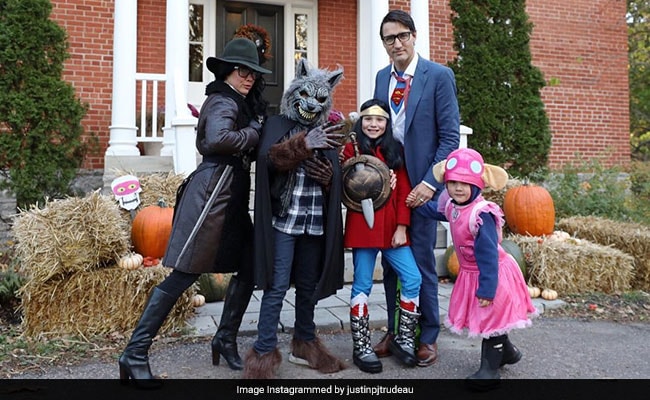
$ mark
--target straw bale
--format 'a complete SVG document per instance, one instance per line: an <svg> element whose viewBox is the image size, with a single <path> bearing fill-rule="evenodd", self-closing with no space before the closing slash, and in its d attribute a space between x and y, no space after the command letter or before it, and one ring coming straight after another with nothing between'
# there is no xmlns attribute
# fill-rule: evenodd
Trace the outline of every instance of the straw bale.
<svg viewBox="0 0 650 400"><path fill-rule="evenodd" d="M561 219L556 223L556 228L567 232L573 236L584 239L606 246L612 246L634 257L634 276L631 283L633 288L641 290L650 290L650 228L641 224L621 222L593 216L577 216Z"/></svg>
<svg viewBox="0 0 650 400"><path fill-rule="evenodd" d="M543 237L535 237L519 235L510 235L509 238L519 245L525 255L528 267L530 285L553 289L562 294L588 293L592 292L613 293L619 293L630 289L630 284L633 277L634 257L610 246L603 246L586 240L571 238L560 240Z"/></svg>
<svg viewBox="0 0 650 400"><path fill-rule="evenodd" d="M93 192L82 198L77 197L48 201L42 209L34 205L28 210L21 210L15 220L13 231L16 242L16 250L21 263L20 270L38 282L45 282L59 274L66 274L83 271L91 271L107 266L128 250L129 246L128 228L125 224L115 202L109 197Z"/></svg>
<svg viewBox="0 0 650 400"><path fill-rule="evenodd" d="M160 266L130 270L123 269L113 266L94 271L81 271L44 282L28 281L21 289L23 320L24 334L29 337L44 336L90 336L116 332L126 332L134 329L144 308L150 292L157 285L170 273L171 269ZM192 297L195 293L194 285L190 290L185 291L172 310L161 328L160 334L184 328L187 320L193 313Z"/></svg>

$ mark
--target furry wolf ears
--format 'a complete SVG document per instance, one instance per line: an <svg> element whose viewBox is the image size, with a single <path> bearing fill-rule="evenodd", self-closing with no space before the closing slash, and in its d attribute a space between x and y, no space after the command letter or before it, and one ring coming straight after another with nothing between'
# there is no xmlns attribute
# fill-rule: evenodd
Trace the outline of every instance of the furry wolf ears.
<svg viewBox="0 0 650 400"><path fill-rule="evenodd" d="M313 68L309 63L307 59L302 58L297 61L295 77L300 78L306 76L308 76ZM343 77L343 68L339 68L333 72L325 71L327 74L327 80L329 84L330 88L334 88L341 81Z"/></svg>

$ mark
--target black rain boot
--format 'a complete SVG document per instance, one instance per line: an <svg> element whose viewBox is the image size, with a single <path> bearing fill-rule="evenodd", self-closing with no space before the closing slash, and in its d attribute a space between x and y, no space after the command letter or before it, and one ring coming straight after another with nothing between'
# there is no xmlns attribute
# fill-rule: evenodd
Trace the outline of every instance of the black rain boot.
<svg viewBox="0 0 650 400"><path fill-rule="evenodd" d="M224 306L218 329L211 343L212 353L212 361L213 365L219 365L220 359L222 355L232 370L243 370L243 362L238 352L236 338L245 312L249 304L254 288L254 284L240 281L236 276L232 276L228 286L224 302Z"/></svg>
<svg viewBox="0 0 650 400"><path fill-rule="evenodd" d="M515 345L510 342L508 336L504 334L505 338L504 347L502 360L499 366L503 366L507 364L514 364L520 361L522 357L522 354Z"/></svg>
<svg viewBox="0 0 650 400"><path fill-rule="evenodd" d="M415 344L416 330L420 314L416 312L409 311L401 306L399 312L399 318L398 333L394 339L389 344L389 348L392 354L399 359L401 363L408 367L414 367L417 363L417 358L415 352Z"/></svg>
<svg viewBox="0 0 650 400"><path fill-rule="evenodd" d="M503 357L504 343L506 339L505 335L494 337L482 340L481 362L479 370L466 378L466 382L471 389L482 391L492 389L498 385L500 378L499 368Z"/></svg>
<svg viewBox="0 0 650 400"><path fill-rule="evenodd" d="M381 373L383 367L381 362L373 350L370 342L369 315L359 316L351 314L350 317L350 324L353 342L353 363L358 366L361 371L372 373Z"/></svg>
<svg viewBox="0 0 650 400"><path fill-rule="evenodd" d="M137 325L133 332L129 342L119 359L120 380L122 384L129 384L129 377L139 389L151 389L160 387L163 384L153 376L150 369L148 352L154 338L157 334L167 316L175 304L177 299L155 286L144 309Z"/></svg>

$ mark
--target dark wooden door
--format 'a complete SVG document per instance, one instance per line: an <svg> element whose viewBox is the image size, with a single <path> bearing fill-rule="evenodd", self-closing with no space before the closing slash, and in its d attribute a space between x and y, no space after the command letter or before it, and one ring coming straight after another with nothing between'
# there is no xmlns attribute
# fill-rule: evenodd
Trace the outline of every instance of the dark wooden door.
<svg viewBox="0 0 650 400"><path fill-rule="evenodd" d="M273 72L263 76L266 82L265 97L270 103L268 111L270 115L279 113L280 102L284 88L283 78L284 74L283 57L284 51L283 28L283 6L217 0L217 7L216 47L215 54L221 54L225 45L233 36L239 26L249 23L263 27L269 33L271 40L271 58L263 66Z"/></svg>

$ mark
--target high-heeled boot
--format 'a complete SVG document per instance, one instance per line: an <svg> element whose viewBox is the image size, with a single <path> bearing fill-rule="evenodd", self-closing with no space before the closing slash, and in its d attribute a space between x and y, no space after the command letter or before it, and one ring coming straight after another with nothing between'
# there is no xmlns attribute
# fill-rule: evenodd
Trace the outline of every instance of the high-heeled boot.
<svg viewBox="0 0 650 400"><path fill-rule="evenodd" d="M152 292L143 311L139 321L133 332L129 342L120 357L119 362L120 379L122 384L129 384L129 377L138 388L147 389L160 387L163 384L153 376L150 369L148 352L154 338L157 334L164 321L176 302L176 298L156 287Z"/></svg>
<svg viewBox="0 0 650 400"><path fill-rule="evenodd" d="M211 343L212 353L212 361L213 365L219 365L220 359L222 355L232 370L243 370L243 362L238 352L237 343L237 335L245 312L247 308L255 286L251 283L240 281L236 276L232 276L227 289L221 318L218 329Z"/></svg>

